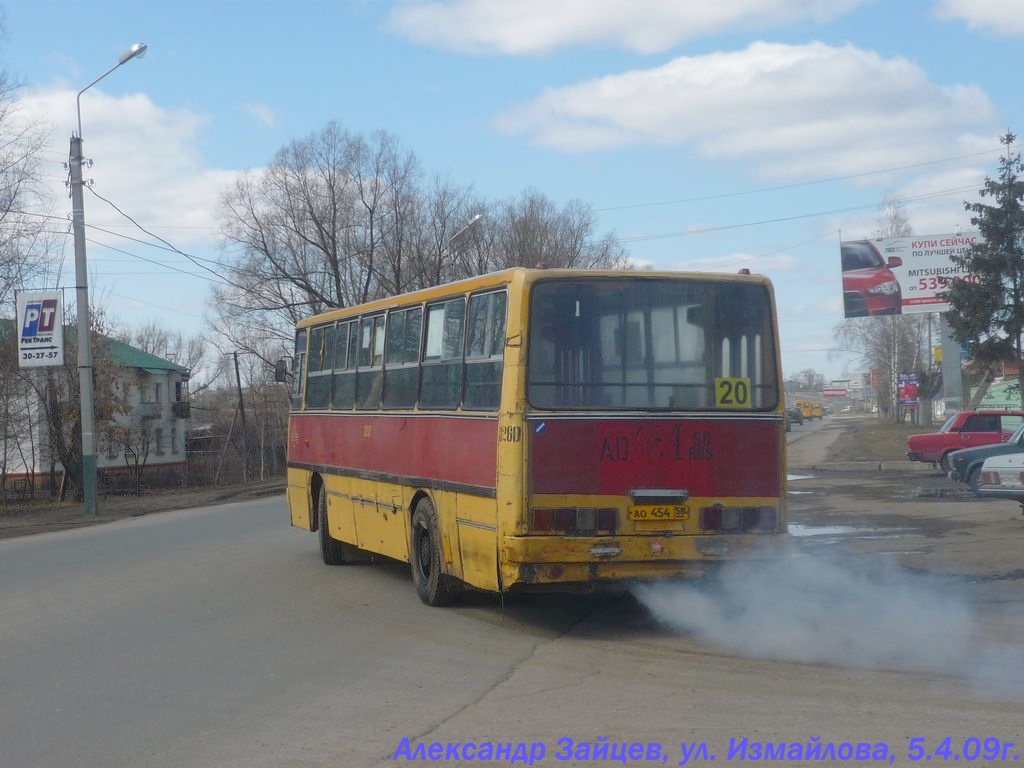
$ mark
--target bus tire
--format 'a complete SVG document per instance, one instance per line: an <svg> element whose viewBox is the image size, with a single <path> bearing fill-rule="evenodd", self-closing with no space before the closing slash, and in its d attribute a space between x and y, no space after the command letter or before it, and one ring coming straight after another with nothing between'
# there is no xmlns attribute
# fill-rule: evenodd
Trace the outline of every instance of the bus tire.
<svg viewBox="0 0 1024 768"><path fill-rule="evenodd" d="M429 498L423 497L417 504L413 513L411 529L410 562L413 581L420 599L426 604L432 606L442 606L450 604L454 598L454 592L450 579L442 573L442 552L440 544L440 531L434 506Z"/></svg>
<svg viewBox="0 0 1024 768"><path fill-rule="evenodd" d="M349 545L333 538L328 531L326 489L321 487L317 495L318 529L320 549L323 562L327 565L341 565L350 562L350 549L354 549Z"/></svg>

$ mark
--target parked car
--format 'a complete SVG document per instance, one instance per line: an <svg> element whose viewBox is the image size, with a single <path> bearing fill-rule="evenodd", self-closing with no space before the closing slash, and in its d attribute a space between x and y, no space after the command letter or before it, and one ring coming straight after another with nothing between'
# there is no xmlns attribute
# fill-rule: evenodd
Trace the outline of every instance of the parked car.
<svg viewBox="0 0 1024 768"><path fill-rule="evenodd" d="M979 495L1011 499L1021 503L1024 509L1024 453L1018 452L989 457L982 465L978 490Z"/></svg>
<svg viewBox="0 0 1024 768"><path fill-rule="evenodd" d="M966 411L951 415L938 432L910 436L907 441L908 449L907 456L911 460L938 464L944 472L950 472L949 454L956 450L1006 442L1014 432L1024 424L1024 411Z"/></svg>
<svg viewBox="0 0 1024 768"><path fill-rule="evenodd" d="M1007 442L953 451L949 456L948 463L950 467L949 476L954 481L968 485L973 492L978 493L982 466L987 458L1020 452L1024 452L1024 425L1013 433Z"/></svg>
<svg viewBox="0 0 1024 768"><path fill-rule="evenodd" d="M842 242L841 247L842 277L845 316L849 318L882 315L900 314L902 310L902 293L900 285L891 268L902 266L902 258L894 256L885 260L870 240Z"/></svg>

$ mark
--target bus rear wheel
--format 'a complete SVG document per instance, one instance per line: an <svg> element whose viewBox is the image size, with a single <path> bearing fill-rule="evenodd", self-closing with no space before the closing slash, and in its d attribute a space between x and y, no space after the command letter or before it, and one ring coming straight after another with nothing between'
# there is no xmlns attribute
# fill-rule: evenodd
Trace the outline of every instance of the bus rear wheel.
<svg viewBox="0 0 1024 768"><path fill-rule="evenodd" d="M342 565L355 561L358 550L353 546L335 539L329 534L327 515L326 489L322 487L318 491L317 500L318 522L318 529L320 549L323 562L327 565Z"/></svg>
<svg viewBox="0 0 1024 768"><path fill-rule="evenodd" d="M454 591L449 578L442 573L442 559L439 527L434 507L429 498L423 498L417 504L412 517L410 559L413 581L420 599L426 604L432 606L442 606L450 604L454 598Z"/></svg>

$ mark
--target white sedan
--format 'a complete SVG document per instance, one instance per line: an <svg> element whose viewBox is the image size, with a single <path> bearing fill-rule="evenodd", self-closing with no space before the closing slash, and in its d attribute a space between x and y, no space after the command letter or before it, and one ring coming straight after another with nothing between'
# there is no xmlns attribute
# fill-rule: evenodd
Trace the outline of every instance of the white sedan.
<svg viewBox="0 0 1024 768"><path fill-rule="evenodd" d="M993 456L985 460L981 469L978 495L1012 499L1024 504L1024 452L1019 452Z"/></svg>

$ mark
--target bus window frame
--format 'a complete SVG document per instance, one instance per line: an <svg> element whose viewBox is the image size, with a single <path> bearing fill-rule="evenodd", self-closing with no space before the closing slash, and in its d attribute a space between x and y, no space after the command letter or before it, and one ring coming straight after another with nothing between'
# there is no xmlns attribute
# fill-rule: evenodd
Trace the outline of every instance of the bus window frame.
<svg viewBox="0 0 1024 768"><path fill-rule="evenodd" d="M386 311L382 310L377 312L361 315L359 319L359 328L354 410L365 411L380 410L383 391L384 351L386 347ZM369 323L369 344L367 348L369 355L369 363L363 363L363 348L364 323ZM375 366L374 362L377 352L377 343L378 335L377 324L380 320L380 334L381 338L379 361ZM371 373L368 390L362 390L362 377Z"/></svg>
<svg viewBox="0 0 1024 768"><path fill-rule="evenodd" d="M426 411L458 410L462 402L465 373L465 353L467 333L468 299L467 295L456 295L429 302L424 305L424 314L422 326L422 338L419 364L420 368L417 408ZM457 370L459 378L455 397L451 404L435 405L423 405L423 384L426 370L447 367ZM447 305L459 303L462 309L458 353L450 357L444 357L446 324L448 318ZM441 321L441 335L439 341L441 348L440 356L434 359L427 360L431 310L442 306Z"/></svg>
<svg viewBox="0 0 1024 768"><path fill-rule="evenodd" d="M385 323L385 341L382 362L382 393L379 407L383 410L411 410L417 407L420 395L420 358L422 353L424 329L424 304L412 304L394 308L388 311ZM404 371L414 371L413 394L412 401L393 404L388 403L389 392L388 373ZM388 357L392 350L392 318L403 314L401 352L402 362L389 364ZM417 344L411 361L406 359L410 350L408 334L408 321L415 312L419 315L419 329L416 340Z"/></svg>
<svg viewBox="0 0 1024 768"><path fill-rule="evenodd" d="M478 412L496 412L500 407L504 366L504 350L507 340L508 318L508 290L507 286L470 293L467 298L464 328L464 344L461 405L463 410ZM472 310L474 301L478 299L485 299L499 296L503 296L500 340L496 353L488 349L488 341L493 345L497 340L493 334L493 324L489 329L486 324L495 321L494 315L486 318L483 343L484 347L483 354L471 355ZM485 366L483 365L497 366L497 395L493 405L468 405L466 401L470 375L470 366Z"/></svg>
<svg viewBox="0 0 1024 768"><path fill-rule="evenodd" d="M569 277L555 277L534 281L529 287L527 301L528 310L525 331L527 339L527 348L525 358L525 380L523 393L527 406L532 410L548 412L571 411L617 412L676 413L696 412L731 413L770 413L784 407L784 398L780 381L781 361L777 344L777 309L770 286L763 283L754 283L744 280L723 280L722 285L756 285L765 293L767 313L762 348L768 351L776 364L771 376L764 376L762 371L760 387L770 386L774 388L775 405L759 405L743 410L717 407L673 407L647 406L603 407L592 404L579 405L536 405L531 398L531 346L536 342L534 338L534 293L539 286L563 283L596 283L619 280L619 277L604 277L590 278L573 276ZM704 343L704 359L713 363L721 351L723 337L718 337L717 344ZM632 279L639 281L674 281L678 279L655 276L649 278L639 275ZM679 282L705 283L709 282L698 278L683 279ZM762 358L759 364L764 365L766 358Z"/></svg>

